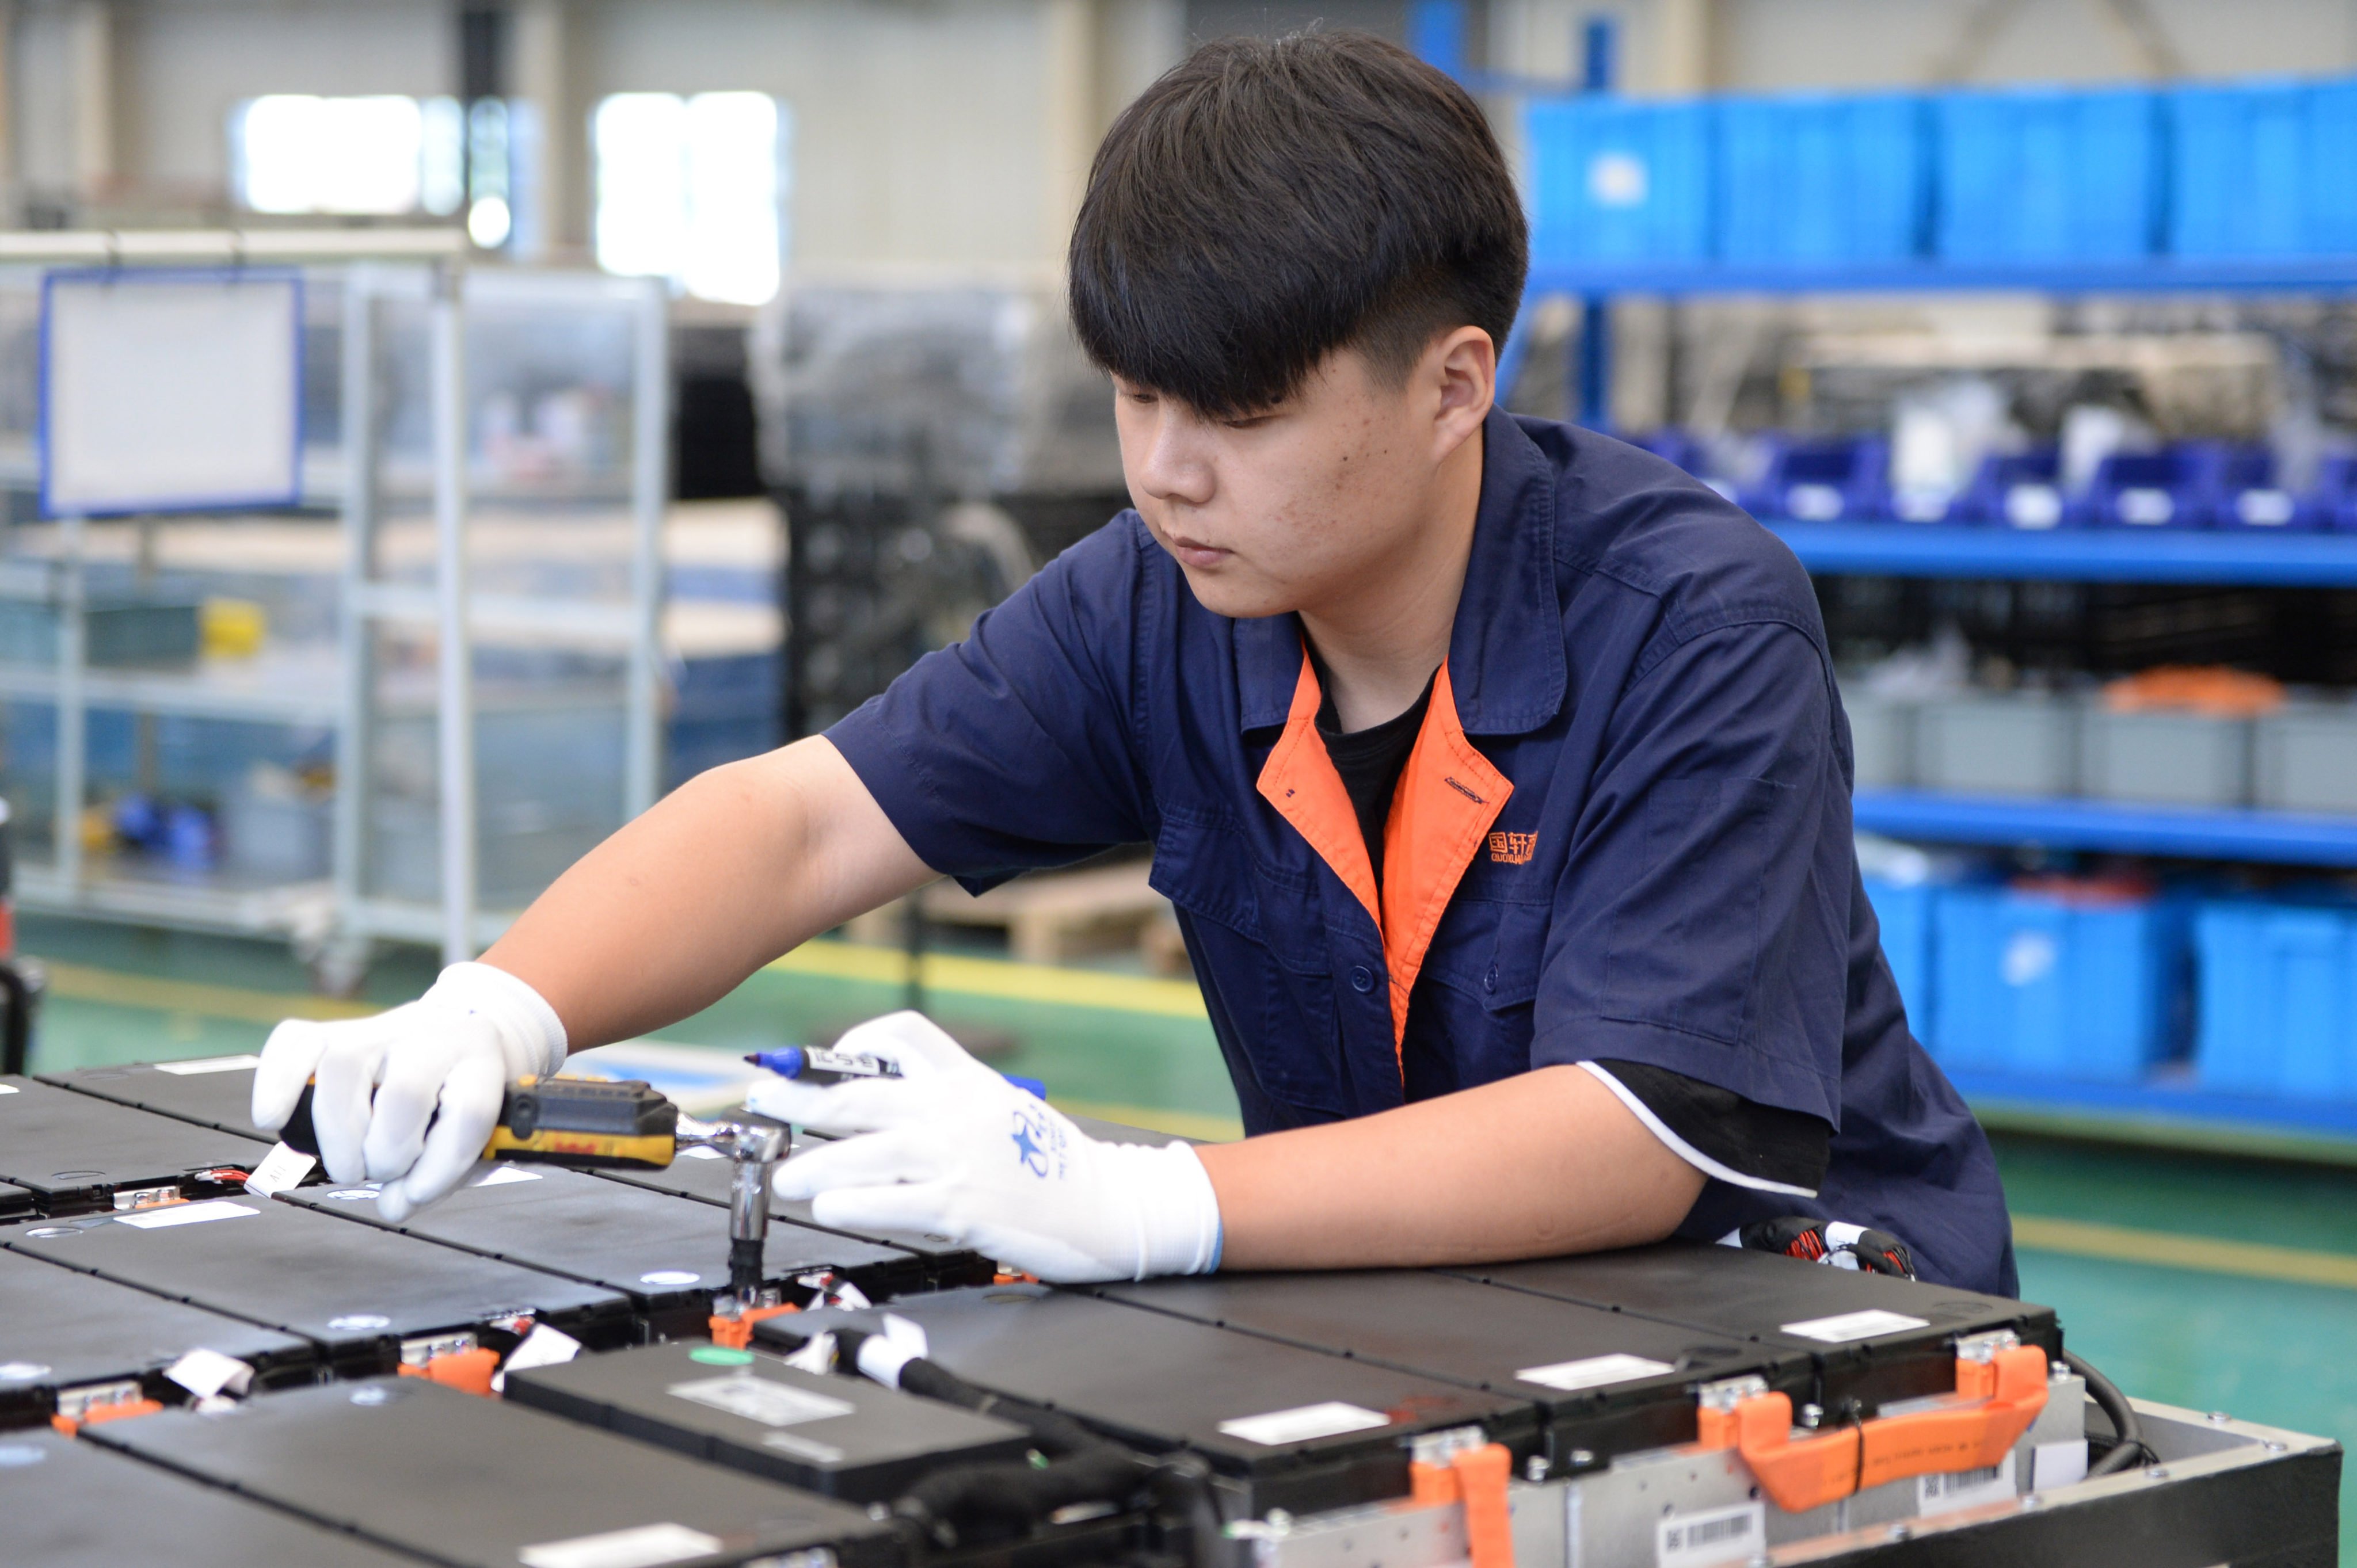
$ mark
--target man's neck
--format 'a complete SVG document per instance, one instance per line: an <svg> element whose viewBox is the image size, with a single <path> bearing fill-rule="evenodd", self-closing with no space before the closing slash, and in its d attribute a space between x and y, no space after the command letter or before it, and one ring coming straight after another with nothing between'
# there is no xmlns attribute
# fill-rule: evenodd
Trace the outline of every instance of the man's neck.
<svg viewBox="0 0 2357 1568"><path fill-rule="evenodd" d="M1347 594L1299 613L1303 627L1327 673L1329 691L1342 732L1359 731L1397 716L1413 705L1446 657L1468 567L1480 495L1483 440L1478 433L1445 459L1431 489L1428 526L1413 534L1405 547L1370 564Z"/></svg>

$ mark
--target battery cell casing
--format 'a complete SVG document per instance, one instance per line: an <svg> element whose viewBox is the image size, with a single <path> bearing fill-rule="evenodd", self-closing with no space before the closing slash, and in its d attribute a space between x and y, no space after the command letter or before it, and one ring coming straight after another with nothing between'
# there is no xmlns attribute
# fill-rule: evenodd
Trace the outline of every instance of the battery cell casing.
<svg viewBox="0 0 2357 1568"><path fill-rule="evenodd" d="M47 1568L123 1568L135 1564L169 1564L177 1568L414 1568L416 1561L209 1485L91 1444L71 1441L42 1430L0 1433L0 1540L8 1562Z"/></svg>
<svg viewBox="0 0 2357 1568"><path fill-rule="evenodd" d="M1121 1442L1153 1453L1191 1448L1242 1493L1251 1513L1275 1507L1308 1513L1402 1495L1408 1489L1409 1438L1445 1429L1477 1427L1524 1457L1537 1443L1537 1412L1529 1400L1491 1393L1368 1362L1354 1361L1084 1294L1032 1284L979 1287L906 1299L890 1309L926 1330L929 1359L979 1387L1060 1410ZM817 1312L768 1319L754 1327L757 1340L791 1348L834 1324L873 1327L874 1316Z"/></svg>
<svg viewBox="0 0 2357 1568"><path fill-rule="evenodd" d="M888 1568L896 1544L888 1528L841 1504L522 1407L449 1390L419 1378L323 1385L258 1399L217 1417L174 1412L87 1428L88 1438L377 1541L467 1568L563 1568L566 1564L743 1563L823 1547L845 1568Z"/></svg>
<svg viewBox="0 0 2357 1568"><path fill-rule="evenodd" d="M615 1345L634 1337L635 1322L627 1298L599 1287L275 1201L242 1197L117 1217L96 1217L0 1229L0 1247L303 1337L343 1376L393 1369L404 1338L479 1328L526 1312L590 1345Z"/></svg>
<svg viewBox="0 0 2357 1568"><path fill-rule="evenodd" d="M250 1103L258 1057L248 1054L169 1062L91 1068L35 1075L41 1082L204 1126L267 1141L273 1136L253 1126Z"/></svg>
<svg viewBox="0 0 2357 1568"><path fill-rule="evenodd" d="M0 1181L0 1224L11 1223L33 1216L38 1212L37 1197L31 1190Z"/></svg>
<svg viewBox="0 0 2357 1568"><path fill-rule="evenodd" d="M278 1387L312 1380L316 1360L314 1347L298 1337L207 1311L18 1253L0 1251L0 1428L39 1423L56 1411L58 1391L135 1380L144 1396L175 1402L187 1395L162 1377L162 1371L191 1349L210 1349L244 1362L254 1370L253 1388Z"/></svg>
<svg viewBox="0 0 2357 1568"><path fill-rule="evenodd" d="M947 1466L1021 1460L1029 1444L1027 1434L1012 1423L899 1392L862 1378L811 1374L785 1365L774 1356L704 1345L665 1344L578 1358L568 1363L513 1372L506 1380L507 1399L855 1503L890 1500L922 1475Z"/></svg>
<svg viewBox="0 0 2357 1568"><path fill-rule="evenodd" d="M544 1165L499 1164L448 1197L391 1227L382 1227L373 1188L325 1187L298 1189L283 1196L287 1202L611 1289L627 1296L651 1326L665 1335L703 1331L714 1294L728 1289L728 1216L705 1204ZM799 1275L831 1270L848 1278L874 1301L924 1283L925 1265L910 1252L773 1219L765 1250L764 1263L771 1282L790 1285Z"/></svg>
<svg viewBox="0 0 2357 1568"><path fill-rule="evenodd" d="M608 1169L592 1173L600 1179L694 1199L707 1205L729 1206L733 1181L733 1163L714 1149L686 1148L664 1169ZM977 1253L938 1238L902 1232L835 1231L873 1244L891 1248L922 1260L923 1284L935 1288L985 1283L995 1275L995 1263ZM820 1230L807 1201L772 1200L772 1218ZM819 1141L797 1133L790 1148L788 1158Z"/></svg>
<svg viewBox="0 0 2357 1568"><path fill-rule="evenodd" d="M1530 1402L1543 1412L1545 1455L1556 1469L1602 1464L1614 1455L1695 1439L1698 1385L1746 1374L1757 1375L1800 1404L1814 1395L1814 1369L1808 1353L1429 1273L1393 1272L1200 1276L1088 1287L1109 1299Z"/></svg>
<svg viewBox="0 0 2357 1568"><path fill-rule="evenodd" d="M40 1213L55 1217L108 1209L118 1193L164 1187L186 1187L194 1174L217 1167L248 1170L269 1151L266 1142L150 1113L23 1078L0 1078L0 1178L32 1192Z"/></svg>
<svg viewBox="0 0 2357 1568"><path fill-rule="evenodd" d="M1886 1402L1953 1390L1956 1339L2007 1328L2053 1356L2061 1350L2061 1332L2052 1309L2008 1299L1741 1249L1674 1242L1621 1251L1455 1270L1463 1276L1557 1299L1678 1323L1777 1350L1803 1352L1814 1359L1819 1381L1814 1402L1831 1416L1872 1415Z"/></svg>

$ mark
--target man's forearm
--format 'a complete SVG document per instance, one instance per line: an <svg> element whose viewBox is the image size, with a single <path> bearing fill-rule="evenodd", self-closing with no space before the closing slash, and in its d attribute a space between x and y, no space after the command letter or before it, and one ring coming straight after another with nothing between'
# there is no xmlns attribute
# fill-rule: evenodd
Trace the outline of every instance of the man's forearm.
<svg viewBox="0 0 2357 1568"><path fill-rule="evenodd" d="M674 1022L719 999L765 962L822 931L920 886L933 875L908 847L839 753L821 737L710 771L691 780L585 856L542 895L483 958L531 983L554 1007L575 1048L608 1042Z"/></svg>
<svg viewBox="0 0 2357 1568"><path fill-rule="evenodd" d="M1700 1193L1703 1176L1660 1143L1595 1077L1575 1067L1555 1067L1357 1120L1205 1147L1198 1152L1218 1195L1223 1232L1222 1267L1243 1269L1428 1265L1562 1254L1657 1240L1675 1229Z"/></svg>

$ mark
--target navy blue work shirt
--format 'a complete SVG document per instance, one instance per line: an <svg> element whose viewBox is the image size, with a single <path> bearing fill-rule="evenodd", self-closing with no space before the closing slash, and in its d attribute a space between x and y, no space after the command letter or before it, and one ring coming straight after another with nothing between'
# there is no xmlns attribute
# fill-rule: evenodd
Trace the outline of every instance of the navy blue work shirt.
<svg viewBox="0 0 2357 1568"><path fill-rule="evenodd" d="M1426 729L1394 804L1394 835L1420 776L1422 872L1433 896L1417 940L1380 925L1358 828L1327 834L1290 795L1314 779L1297 737L1318 697L1296 617L1237 620L1209 612L1134 511L1121 514L827 734L925 864L978 892L1014 875L1137 842L1154 846L1153 883L1173 904L1252 1134L1361 1115L1551 1065L1602 1060L1650 1064L1830 1125L1830 1164L1813 1197L1708 1180L1679 1234L1713 1240L1749 1220L1801 1213L1885 1229L1909 1243L1924 1278L2009 1295L2018 1289L2004 1196L1984 1133L1910 1032L1855 861L1849 738L1811 581L1782 543L1707 488L1655 456L1577 427L1491 413L1469 570ZM1397 904L1389 838L1381 908Z"/></svg>

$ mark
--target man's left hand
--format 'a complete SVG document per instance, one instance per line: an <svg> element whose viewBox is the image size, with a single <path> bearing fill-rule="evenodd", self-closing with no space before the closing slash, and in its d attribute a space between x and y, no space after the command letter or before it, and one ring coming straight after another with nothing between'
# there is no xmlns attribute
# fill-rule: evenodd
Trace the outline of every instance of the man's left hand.
<svg viewBox="0 0 2357 1568"><path fill-rule="evenodd" d="M1075 1283L1206 1272L1217 1266L1221 1234L1218 1203L1209 1178L1189 1145L1119 1145L1090 1139L1061 1113L976 1061L941 1028L912 1011L880 1017L845 1034L834 1048L888 1059L902 1075L822 1088L777 1079L758 1083L746 1102L751 1111L822 1132L856 1134L793 1156L779 1168L773 1185L780 1199L808 1199L819 1224L853 1230L904 1230L942 1236L1042 1279Z"/></svg>

